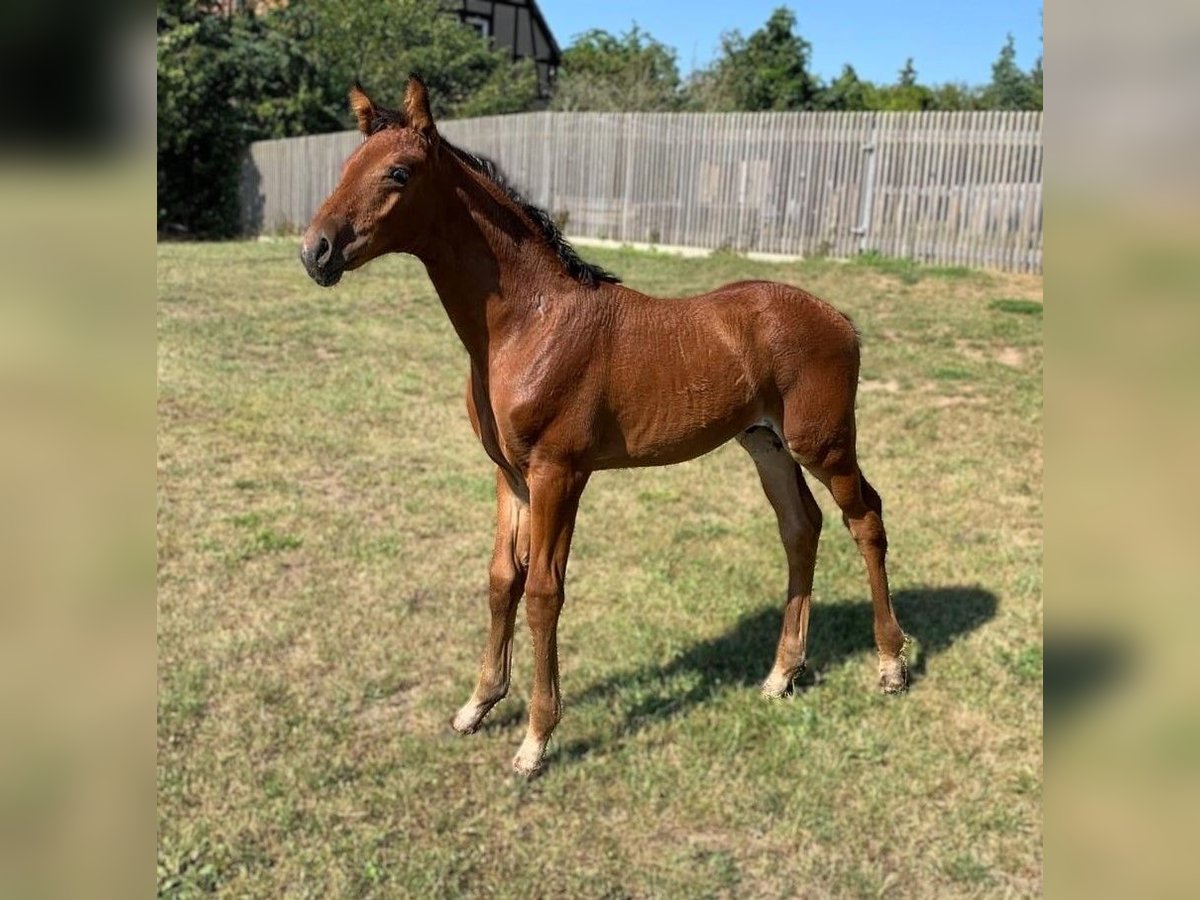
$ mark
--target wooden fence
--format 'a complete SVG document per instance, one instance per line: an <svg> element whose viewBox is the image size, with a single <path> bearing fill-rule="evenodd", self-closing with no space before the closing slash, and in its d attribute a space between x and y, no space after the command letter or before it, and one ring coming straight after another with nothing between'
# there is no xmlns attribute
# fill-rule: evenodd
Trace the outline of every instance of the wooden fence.
<svg viewBox="0 0 1200 900"><path fill-rule="evenodd" d="M543 112L443 122L438 127L451 142L494 159L526 198L554 213L568 234L624 241L797 255L848 257L868 250L938 264L959 264L1022 272L1042 271L1042 112L561 113ZM255 143L251 146L243 174L243 208L247 231L295 231L303 226L336 183L342 162L361 140L355 131Z"/></svg>

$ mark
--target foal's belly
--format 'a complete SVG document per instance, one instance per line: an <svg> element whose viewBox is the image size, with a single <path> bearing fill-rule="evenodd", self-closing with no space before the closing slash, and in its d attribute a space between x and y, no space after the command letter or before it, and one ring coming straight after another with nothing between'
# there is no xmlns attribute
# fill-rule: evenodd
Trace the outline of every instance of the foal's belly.
<svg viewBox="0 0 1200 900"><path fill-rule="evenodd" d="M734 428L708 432L685 442L630 449L614 448L605 450L592 461L592 467L596 469L647 467L671 465L694 459L714 450L736 436L744 428Z"/></svg>
<svg viewBox="0 0 1200 900"><path fill-rule="evenodd" d="M716 414L699 416L693 408L649 409L642 415L631 417L628 413L623 421L618 421L612 431L601 431L593 460L595 468L643 467L673 464L693 459L712 451L754 424L761 416L756 404L740 404Z"/></svg>
<svg viewBox="0 0 1200 900"><path fill-rule="evenodd" d="M605 394L608 415L602 421L597 467L666 465L691 459L717 448L763 416L763 375L747 359L744 348L705 334L685 334L684 339L659 341L635 360L613 367Z"/></svg>

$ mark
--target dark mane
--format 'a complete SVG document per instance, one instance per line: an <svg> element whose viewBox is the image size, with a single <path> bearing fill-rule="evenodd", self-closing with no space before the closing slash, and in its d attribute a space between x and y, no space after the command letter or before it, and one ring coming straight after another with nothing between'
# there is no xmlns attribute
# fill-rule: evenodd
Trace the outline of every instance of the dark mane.
<svg viewBox="0 0 1200 900"><path fill-rule="evenodd" d="M377 134L388 128L403 128L407 124L404 115L401 111L377 105L374 109L374 116L370 124L369 137Z"/></svg>
<svg viewBox="0 0 1200 900"><path fill-rule="evenodd" d="M602 282L620 283L619 277L598 266L588 263L581 258L571 244L565 239L557 225L547 211L532 204L510 185L503 174L492 160L472 154L456 146L449 144L443 137L442 145L454 153L456 157L472 170L484 176L500 188L534 223L547 243L570 276L586 286L593 287Z"/></svg>

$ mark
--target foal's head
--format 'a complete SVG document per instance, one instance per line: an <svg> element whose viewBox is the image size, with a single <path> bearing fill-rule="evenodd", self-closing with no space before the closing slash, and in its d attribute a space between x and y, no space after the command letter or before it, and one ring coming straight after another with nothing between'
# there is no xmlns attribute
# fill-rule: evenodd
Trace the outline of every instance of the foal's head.
<svg viewBox="0 0 1200 900"><path fill-rule="evenodd" d="M426 86L416 75L409 78L402 111L378 106L357 84L350 90L349 101L365 140L345 163L340 182L315 215L304 236L300 256L309 275L322 286L335 285L344 271L357 268L376 257L387 252L411 252L427 227L430 211L435 208L432 172L438 157L440 142L430 110Z"/></svg>

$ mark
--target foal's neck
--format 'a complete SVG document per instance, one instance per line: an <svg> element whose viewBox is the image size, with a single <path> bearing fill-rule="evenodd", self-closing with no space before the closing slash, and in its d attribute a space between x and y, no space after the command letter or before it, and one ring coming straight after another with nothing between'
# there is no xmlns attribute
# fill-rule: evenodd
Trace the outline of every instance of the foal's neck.
<svg viewBox="0 0 1200 900"><path fill-rule="evenodd" d="M521 328L536 300L539 287L555 268L546 266L546 256L551 253L533 223L496 185L487 184L446 149L440 177L444 180L439 218L431 232L428 246L419 255L444 306L477 371L486 377L490 352L516 330Z"/></svg>

